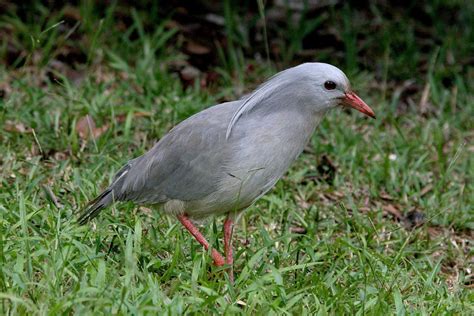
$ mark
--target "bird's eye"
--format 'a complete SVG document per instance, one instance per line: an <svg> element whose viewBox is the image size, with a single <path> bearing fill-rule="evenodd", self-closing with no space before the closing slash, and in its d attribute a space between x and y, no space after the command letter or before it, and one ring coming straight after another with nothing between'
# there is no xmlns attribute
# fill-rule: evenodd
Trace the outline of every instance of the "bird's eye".
<svg viewBox="0 0 474 316"><path fill-rule="evenodd" d="M332 81L326 81L324 84L325 89L330 90L334 90L336 87L336 83Z"/></svg>

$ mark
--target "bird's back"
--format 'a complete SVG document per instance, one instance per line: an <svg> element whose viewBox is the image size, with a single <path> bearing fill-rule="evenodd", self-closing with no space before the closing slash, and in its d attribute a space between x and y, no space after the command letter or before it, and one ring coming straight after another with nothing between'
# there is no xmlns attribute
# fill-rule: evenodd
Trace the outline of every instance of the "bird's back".
<svg viewBox="0 0 474 316"><path fill-rule="evenodd" d="M225 131L232 115L240 101L234 101L213 106L190 117L176 126L167 134L149 151L143 155L130 161L126 166L128 170L127 174L116 189L118 198L122 200L131 200L136 202L150 204L163 203L169 200L197 200L217 190L218 180L221 173L221 169L228 156L225 135Z"/></svg>

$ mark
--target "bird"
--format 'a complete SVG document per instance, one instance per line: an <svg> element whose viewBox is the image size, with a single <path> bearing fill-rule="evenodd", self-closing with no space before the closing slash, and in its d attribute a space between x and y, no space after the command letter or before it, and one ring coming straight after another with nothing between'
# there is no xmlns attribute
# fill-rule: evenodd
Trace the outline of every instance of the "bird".
<svg viewBox="0 0 474 316"><path fill-rule="evenodd" d="M105 208L117 201L132 201L137 204L156 207L166 214L175 217L184 227L210 254L216 267L226 265L229 281L234 282L232 237L235 224L242 212L270 190L302 152L317 126L329 110L342 107L349 107L375 119L374 111L353 91L346 75L338 68L327 63L307 62L284 70L271 77L252 92L240 99L215 105L196 113L175 126L157 142L148 152L127 162L117 173L107 188L84 208L78 218L79 224L85 224L95 217ZM197 223L211 216L225 216L223 231L224 239L224 255L212 247L197 227Z"/></svg>

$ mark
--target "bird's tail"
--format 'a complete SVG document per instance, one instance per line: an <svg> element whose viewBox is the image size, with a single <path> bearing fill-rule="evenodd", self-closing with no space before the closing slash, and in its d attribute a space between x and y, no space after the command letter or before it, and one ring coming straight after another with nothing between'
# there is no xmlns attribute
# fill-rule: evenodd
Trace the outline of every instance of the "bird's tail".
<svg viewBox="0 0 474 316"><path fill-rule="evenodd" d="M93 200L89 202L87 206L81 213L78 219L78 223L81 225L85 224L94 218L105 208L114 202L122 199L116 195L116 192L120 192L122 186L125 178L129 171L131 167L132 160L123 167L119 171L115 176L112 182L112 184L97 197ZM123 198L123 194L121 197Z"/></svg>
<svg viewBox="0 0 474 316"><path fill-rule="evenodd" d="M97 216L104 208L108 206L114 202L114 193L113 188L109 187L97 197L94 200L90 201L86 208L82 211L77 221L81 225L85 224Z"/></svg>

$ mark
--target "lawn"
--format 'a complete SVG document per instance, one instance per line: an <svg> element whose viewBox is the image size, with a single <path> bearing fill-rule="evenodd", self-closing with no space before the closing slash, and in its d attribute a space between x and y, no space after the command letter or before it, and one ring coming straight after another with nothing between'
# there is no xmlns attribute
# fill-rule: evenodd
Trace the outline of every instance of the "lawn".
<svg viewBox="0 0 474 316"><path fill-rule="evenodd" d="M322 8L305 8L285 15L289 22L274 21L274 6L259 1L240 7L227 1L213 13L219 30L211 32L180 7L163 14L158 5L139 5L136 9L115 4L104 6L86 1L76 6L45 6L35 1L25 4L4 3L0 21L0 285L0 314L252 314L373 314L474 314L474 196L473 192L474 112L474 4L438 1L418 7L411 5L387 8L383 1L366 7L340 3ZM376 121L355 112L334 110L318 128L303 154L271 191L245 212L235 230L235 284L230 284L224 269L214 267L208 255L174 218L166 217L160 210L131 204L116 204L86 226L76 225L76 214L105 187L125 162L142 154L177 123L208 106L242 96L277 71L306 60L330 62L345 70L358 94L377 112ZM209 220L202 228L215 247L222 251L222 217ZM198 44L192 40L208 33ZM252 33L264 36L255 42Z"/></svg>

